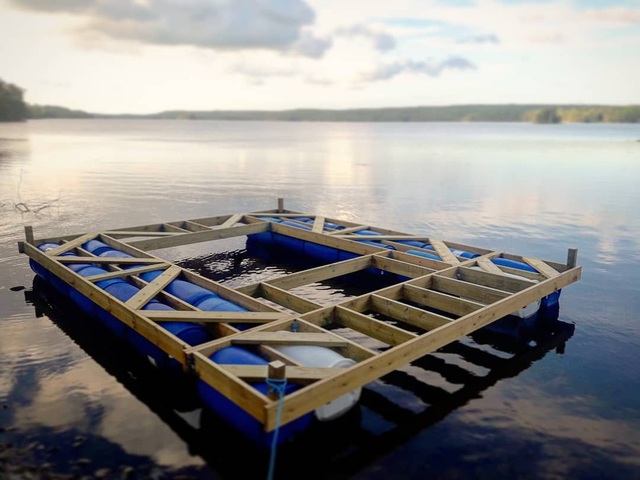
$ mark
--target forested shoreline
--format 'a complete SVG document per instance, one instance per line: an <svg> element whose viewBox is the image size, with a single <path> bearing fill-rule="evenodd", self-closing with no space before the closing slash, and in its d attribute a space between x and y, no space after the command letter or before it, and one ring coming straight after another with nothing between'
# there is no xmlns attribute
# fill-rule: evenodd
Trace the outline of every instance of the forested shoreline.
<svg viewBox="0 0 640 480"><path fill-rule="evenodd" d="M45 105L30 105L23 101L24 90L17 86L0 80L0 121L22 121L30 119L66 118L73 119L165 119L198 120L265 121L320 121L343 122L522 122L548 124L553 123L640 123L640 105L620 106L594 105L554 105L532 104L430 106L353 109L297 109L273 111L265 110L219 110L203 111L175 110L149 114L121 114L117 115L94 113L57 106Z"/></svg>

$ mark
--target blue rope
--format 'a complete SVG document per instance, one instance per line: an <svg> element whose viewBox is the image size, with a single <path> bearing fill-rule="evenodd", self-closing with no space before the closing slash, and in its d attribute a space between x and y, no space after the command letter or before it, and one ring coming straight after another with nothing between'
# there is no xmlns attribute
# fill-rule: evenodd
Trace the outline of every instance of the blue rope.
<svg viewBox="0 0 640 480"><path fill-rule="evenodd" d="M267 378L266 381L267 385L273 390L277 392L279 396L279 401L276 420L276 425L272 441L270 458L269 469L267 479L269 480L273 480L278 442L278 436L281 418L282 409L285 390L287 381L286 378L280 379L275 379Z"/></svg>

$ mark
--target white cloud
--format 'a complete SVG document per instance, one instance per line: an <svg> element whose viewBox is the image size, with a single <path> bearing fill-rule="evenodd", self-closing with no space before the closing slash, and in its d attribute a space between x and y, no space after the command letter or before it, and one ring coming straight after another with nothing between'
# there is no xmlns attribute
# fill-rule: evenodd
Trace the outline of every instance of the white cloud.
<svg viewBox="0 0 640 480"><path fill-rule="evenodd" d="M439 62L417 61L398 62L381 65L376 68L372 71L366 73L361 76L361 81L377 81L390 79L404 73L426 75L432 77L438 77L446 70L475 70L476 66L467 59L460 57L451 57Z"/></svg>
<svg viewBox="0 0 640 480"><path fill-rule="evenodd" d="M384 51L393 50L396 46L396 41L394 37L384 32L375 30L364 25L354 25L350 27L343 27L336 30L336 35L347 37L360 37L371 41L375 49L379 51Z"/></svg>
<svg viewBox="0 0 640 480"><path fill-rule="evenodd" d="M280 0L276 2L265 0L150 0L143 1L127 0L66 0L51 2L44 2L37 0L12 0L13 4L27 9L50 13L63 13L81 17L83 21L80 30L101 34L109 38L120 40L124 39L153 45L185 45L214 49L267 49L310 56L316 58L322 55L331 43L303 32L303 28L313 24L316 13L302 0Z"/></svg>

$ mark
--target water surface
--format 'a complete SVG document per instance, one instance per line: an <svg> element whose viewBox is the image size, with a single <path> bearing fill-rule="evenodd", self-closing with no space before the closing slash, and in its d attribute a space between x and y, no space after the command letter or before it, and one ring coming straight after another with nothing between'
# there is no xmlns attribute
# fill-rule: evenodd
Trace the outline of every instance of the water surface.
<svg viewBox="0 0 640 480"><path fill-rule="evenodd" d="M127 465L151 476L169 472L201 478L236 478L245 467L229 462L242 449L225 447L221 435L233 436L214 419L208 425L191 406L170 402L160 380L105 333L87 326L72 307L47 296L46 288L34 282L25 257L16 252L24 225L33 225L38 237L272 208L278 197L285 197L287 208L563 262L568 247L578 247L583 280L562 292L558 331L528 345L480 335L466 340L366 389L361 409L338 429L321 432L330 438L307 440L320 453L305 463L306 476L360 478L640 478L639 288L640 234L640 128L630 125L417 124L272 123L268 122L55 120L0 125L0 443L13 442L15 452L29 461L47 462L60 472L93 473L104 467L119 473ZM215 278L228 276L228 265L244 268L229 284L260 277L262 265L251 263L241 241L224 245L234 253L225 257L195 246L164 252ZM285 449L280 460L283 475L295 476L296 459ZM338 287L322 286L334 295L348 294Z"/></svg>

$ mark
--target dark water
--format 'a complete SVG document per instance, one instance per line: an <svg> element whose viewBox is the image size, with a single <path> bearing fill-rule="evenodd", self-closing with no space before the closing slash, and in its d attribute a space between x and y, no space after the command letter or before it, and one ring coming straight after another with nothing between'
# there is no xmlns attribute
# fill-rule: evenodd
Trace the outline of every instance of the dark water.
<svg viewBox="0 0 640 480"><path fill-rule="evenodd" d="M16 247L24 225L34 225L37 237L271 208L284 196L288 208L564 262L567 247L578 247L583 280L562 292L559 322L522 340L490 332L479 333L365 388L361 407L337 425L326 426L280 451L279 475L290 478L640 478L640 171L640 128L625 125L341 124L120 121L44 121L0 126L0 456L78 476L97 473L117 478L134 466L138 478L184 475L197 478L265 478L266 457L243 444L215 418L207 418L176 385L168 385L120 344L38 283ZM168 250L160 253L232 286L289 270L285 261L261 273L262 264L248 255L241 240L232 240L222 246L233 254L211 252L210 245ZM320 302L350 294L342 285L319 285L314 294Z"/></svg>

